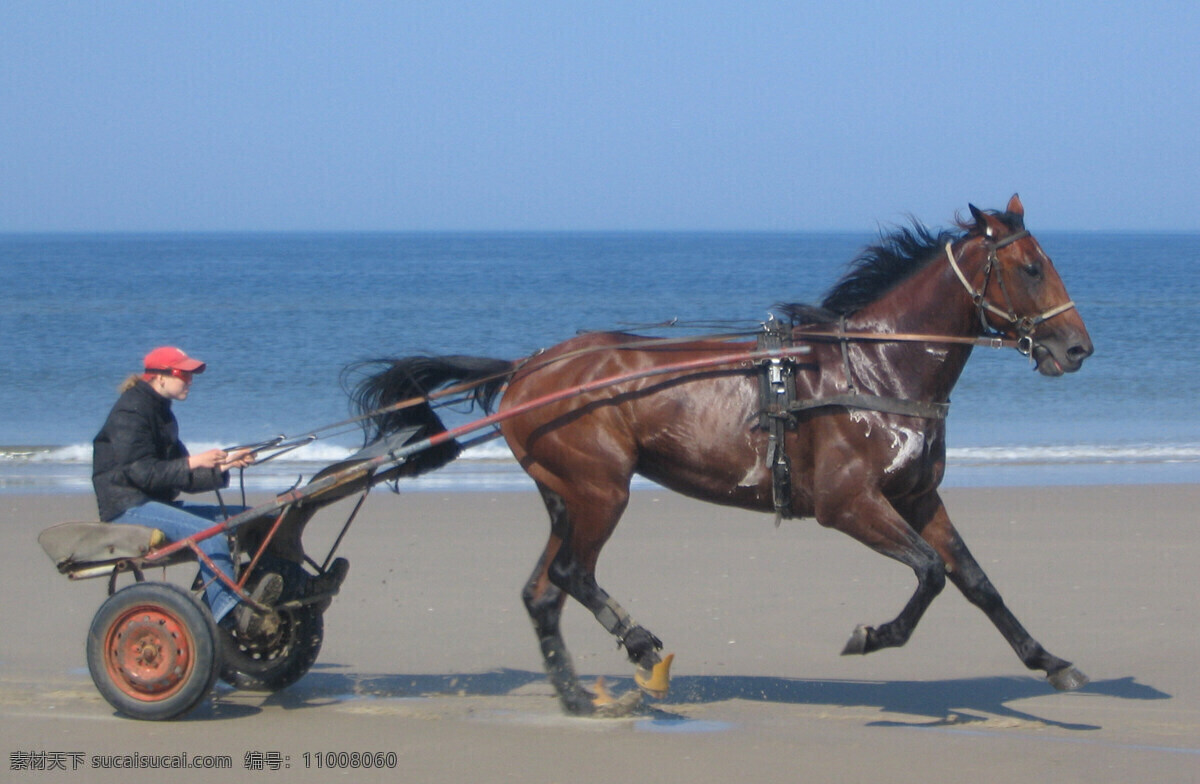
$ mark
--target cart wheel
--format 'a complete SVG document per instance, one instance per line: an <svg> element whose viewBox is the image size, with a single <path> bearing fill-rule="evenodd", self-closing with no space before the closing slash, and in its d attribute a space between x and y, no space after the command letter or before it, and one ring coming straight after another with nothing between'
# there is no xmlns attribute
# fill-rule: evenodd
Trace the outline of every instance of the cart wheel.
<svg viewBox="0 0 1200 784"><path fill-rule="evenodd" d="M87 659L92 678L101 695L120 712L135 719L164 720L179 717L194 708L209 694L219 671L216 641L216 625L207 609L187 591L167 583L144 582L131 585L110 596L97 611L90 629L87 644Z"/></svg>
<svg viewBox="0 0 1200 784"><path fill-rule="evenodd" d="M316 661L323 641L323 610L314 605L307 605L295 610L280 610L280 624L277 633L265 639L241 638L235 629L218 628L218 633L221 649L220 677L227 683L241 690L274 692L290 686L304 676ZM289 576L281 600L287 600L304 594L307 577ZM297 586L300 579L305 583Z"/></svg>

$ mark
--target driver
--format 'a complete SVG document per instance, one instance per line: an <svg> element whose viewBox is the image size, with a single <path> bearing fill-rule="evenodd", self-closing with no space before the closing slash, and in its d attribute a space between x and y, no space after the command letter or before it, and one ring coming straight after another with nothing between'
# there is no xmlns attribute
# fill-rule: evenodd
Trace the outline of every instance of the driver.
<svg viewBox="0 0 1200 784"><path fill-rule="evenodd" d="M230 469L250 465L254 458L249 449L230 453L216 448L192 456L178 437L178 423L172 411L172 402L187 399L194 376L205 371L207 365L173 346L160 346L144 357L142 374L133 374L120 387L120 396L93 442L93 480L101 521L141 525L159 529L174 542L211 527L223 518L222 507L186 504L176 500L181 493L196 493L227 487ZM204 596L215 620L221 626L247 636L273 633L279 622L277 613L258 613L249 604L240 604L237 595L201 560L201 572L207 585ZM228 539L223 533L196 542L216 567L229 576L234 575ZM279 574L267 573L254 588L250 596L267 607L275 604L284 584ZM229 507L230 515L243 511L244 507Z"/></svg>

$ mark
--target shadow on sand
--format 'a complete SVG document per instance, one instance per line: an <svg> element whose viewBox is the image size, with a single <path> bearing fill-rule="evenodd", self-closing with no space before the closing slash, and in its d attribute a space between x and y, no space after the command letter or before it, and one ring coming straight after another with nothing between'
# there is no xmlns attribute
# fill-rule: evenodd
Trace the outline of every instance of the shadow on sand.
<svg viewBox="0 0 1200 784"><path fill-rule="evenodd" d="M673 679L669 698L649 704L642 714L659 720L684 719L670 710L672 705L693 705L737 699L769 703L870 709L898 716L897 720L872 722L873 726L929 726L970 724L998 717L1081 731L1100 729L1094 725L1063 723L1017 709L1009 703L1056 694L1050 686L1038 678L1018 676L927 681L855 681L726 676L680 676ZM543 673L509 669L467 674L349 674L336 672L338 665L318 665L295 686L267 697L266 703L289 709L302 709L366 698L383 699L413 699L434 696L507 696L529 686L544 686L547 701L552 698ZM1076 694L1101 696L1126 700L1170 700L1170 695L1128 677L1091 683ZM223 709L219 700L211 709L196 711L195 719L236 718L239 712L234 705ZM615 694L634 687L632 679L610 678L607 683ZM926 717L929 721L912 721L913 717Z"/></svg>

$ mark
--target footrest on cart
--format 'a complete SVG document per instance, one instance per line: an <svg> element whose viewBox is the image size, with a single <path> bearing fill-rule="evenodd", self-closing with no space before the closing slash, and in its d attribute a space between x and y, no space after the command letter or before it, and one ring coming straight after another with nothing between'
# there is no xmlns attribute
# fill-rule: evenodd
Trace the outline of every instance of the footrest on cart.
<svg viewBox="0 0 1200 784"><path fill-rule="evenodd" d="M69 574L73 579L108 575L120 562L143 558L154 549L168 543L168 538L161 530L145 526L96 522L67 522L45 529L38 537L39 543L61 573ZM183 550L187 557L191 557L190 551Z"/></svg>

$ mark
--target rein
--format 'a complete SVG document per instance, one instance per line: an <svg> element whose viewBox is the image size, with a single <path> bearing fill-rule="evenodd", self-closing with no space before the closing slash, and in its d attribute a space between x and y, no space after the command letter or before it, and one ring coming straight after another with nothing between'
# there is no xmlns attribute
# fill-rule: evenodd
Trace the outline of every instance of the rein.
<svg viewBox="0 0 1200 784"><path fill-rule="evenodd" d="M858 332L852 332L841 329L833 331L827 330L810 330L804 327L798 327L795 335L804 339L836 341L865 342L911 342L965 345L993 348L1018 348L1018 341L997 335L980 337L971 337L916 333Z"/></svg>

